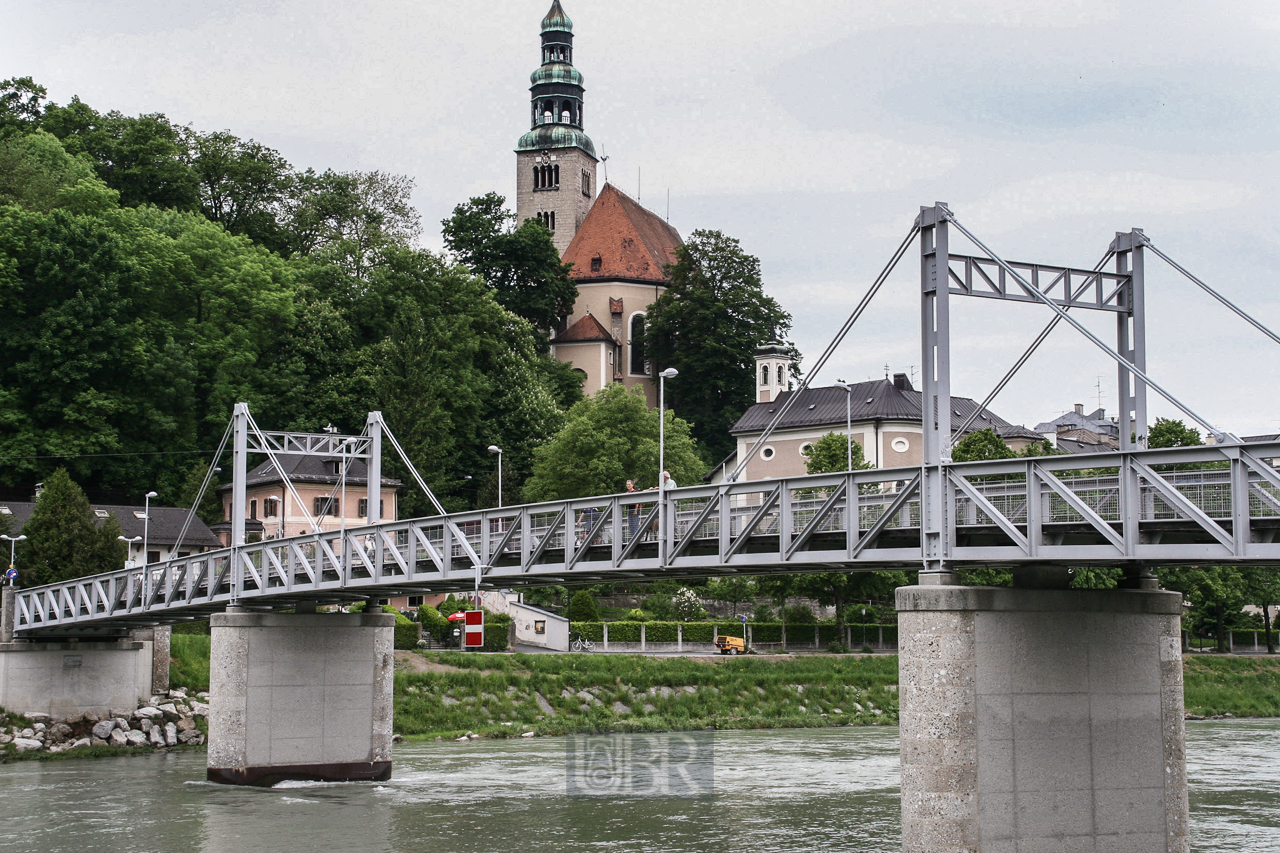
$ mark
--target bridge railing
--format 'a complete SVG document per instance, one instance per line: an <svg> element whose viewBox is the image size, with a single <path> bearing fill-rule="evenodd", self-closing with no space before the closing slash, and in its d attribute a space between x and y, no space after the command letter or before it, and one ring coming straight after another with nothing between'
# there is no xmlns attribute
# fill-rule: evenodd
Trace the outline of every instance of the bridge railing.
<svg viewBox="0 0 1280 853"><path fill-rule="evenodd" d="M871 470L694 487L669 491L660 526L657 492L628 493L398 521L253 543L17 592L16 631L37 632L71 624L90 626L189 618L231 604L286 602L303 598L326 600L473 587L477 574L486 587L744 571L906 568L920 563L920 469ZM1268 461L1280 457L1280 444L1251 444L965 463L947 466L945 552L953 563L1048 560L1118 564L1134 561L1280 561L1280 476Z"/></svg>

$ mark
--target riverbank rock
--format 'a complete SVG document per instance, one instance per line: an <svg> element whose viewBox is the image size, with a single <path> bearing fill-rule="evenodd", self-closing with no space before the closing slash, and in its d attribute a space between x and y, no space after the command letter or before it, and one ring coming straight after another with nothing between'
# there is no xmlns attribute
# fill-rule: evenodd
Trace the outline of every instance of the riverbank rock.
<svg viewBox="0 0 1280 853"><path fill-rule="evenodd" d="M185 690L175 689L142 701L135 709L115 708L107 714L85 713L58 719L39 713L25 715L28 722L22 729L10 724L0 729L0 749L11 749L16 752L53 754L91 746L111 746L138 749L164 749L181 745L202 745L206 741L195 718L208 715L208 703L189 699Z"/></svg>

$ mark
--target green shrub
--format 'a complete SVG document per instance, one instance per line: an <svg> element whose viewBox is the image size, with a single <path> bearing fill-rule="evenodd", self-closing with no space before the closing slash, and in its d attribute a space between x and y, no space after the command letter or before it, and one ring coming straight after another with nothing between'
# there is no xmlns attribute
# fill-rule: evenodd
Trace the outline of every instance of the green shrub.
<svg viewBox="0 0 1280 853"><path fill-rule="evenodd" d="M652 620L652 615L639 608L632 608L626 612L622 619L631 622L648 622Z"/></svg>
<svg viewBox="0 0 1280 853"><path fill-rule="evenodd" d="M206 620L198 620L200 621L184 622L177 623L171 626L171 635L197 635L210 636L210 623Z"/></svg>
<svg viewBox="0 0 1280 853"><path fill-rule="evenodd" d="M611 642L621 642L638 643L640 640L640 623L634 622L614 622L609 624L609 638Z"/></svg>
<svg viewBox="0 0 1280 853"><path fill-rule="evenodd" d="M758 604L754 610L752 621L758 623L766 623L776 621L777 615L773 608L767 604Z"/></svg>
<svg viewBox="0 0 1280 853"><path fill-rule="evenodd" d="M209 687L211 637L195 634L175 634L171 636L170 657L170 685L181 686L193 691L207 691Z"/></svg>
<svg viewBox="0 0 1280 853"><path fill-rule="evenodd" d="M572 623L581 622L597 622L600 618L595 598L588 590L580 590L574 593L569 605L568 616Z"/></svg>
<svg viewBox="0 0 1280 853"><path fill-rule="evenodd" d="M711 643L714 641L713 630L714 626L709 623L685 623L683 626L683 641L686 643Z"/></svg>
<svg viewBox="0 0 1280 853"><path fill-rule="evenodd" d="M646 622L646 642L654 642L673 643L677 642L677 623L673 622Z"/></svg>
<svg viewBox="0 0 1280 853"><path fill-rule="evenodd" d="M504 623L490 623L486 617L486 623L484 627L484 634L485 640L482 650L488 652L501 652L509 649L509 620Z"/></svg>
<svg viewBox="0 0 1280 853"><path fill-rule="evenodd" d="M421 605L418 609L418 619L424 631L430 632L433 638L439 639L447 635L450 625L448 621L436 608L429 605Z"/></svg>
<svg viewBox="0 0 1280 853"><path fill-rule="evenodd" d="M750 623L753 642L762 643L777 643L781 641L781 624L776 622L762 623Z"/></svg>
<svg viewBox="0 0 1280 853"><path fill-rule="evenodd" d="M603 638L603 627L602 622L589 622L573 623L570 629L574 632L581 633L584 638L590 639L596 642L602 642Z"/></svg>
<svg viewBox="0 0 1280 853"><path fill-rule="evenodd" d="M817 621L813 612L809 607L802 605L792 605L785 608L785 622L789 624L813 624Z"/></svg>

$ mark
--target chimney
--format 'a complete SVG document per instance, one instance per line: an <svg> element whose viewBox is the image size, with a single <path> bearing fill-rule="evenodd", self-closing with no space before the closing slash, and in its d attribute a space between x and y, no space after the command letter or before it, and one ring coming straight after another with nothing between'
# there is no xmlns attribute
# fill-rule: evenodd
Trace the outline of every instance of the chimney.
<svg viewBox="0 0 1280 853"><path fill-rule="evenodd" d="M896 390L903 391L907 391L914 390L906 374L904 373L895 373L893 376L893 386Z"/></svg>
<svg viewBox="0 0 1280 853"><path fill-rule="evenodd" d="M1083 404L1077 402L1074 406L1074 410L1075 414L1079 415L1083 415Z"/></svg>

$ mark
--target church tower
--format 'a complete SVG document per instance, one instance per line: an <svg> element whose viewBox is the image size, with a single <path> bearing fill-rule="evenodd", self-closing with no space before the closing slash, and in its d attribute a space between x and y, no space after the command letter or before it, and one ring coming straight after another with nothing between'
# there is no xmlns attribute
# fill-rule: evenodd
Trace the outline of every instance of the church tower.
<svg viewBox="0 0 1280 853"><path fill-rule="evenodd" d="M516 210L518 223L536 217L553 232L553 242L563 255L591 207L596 191L596 173L597 159L592 141L583 131L583 77L572 65L573 25L558 1L554 0L541 25L542 65L531 74L531 130L520 138L517 147L517 181Z"/></svg>

